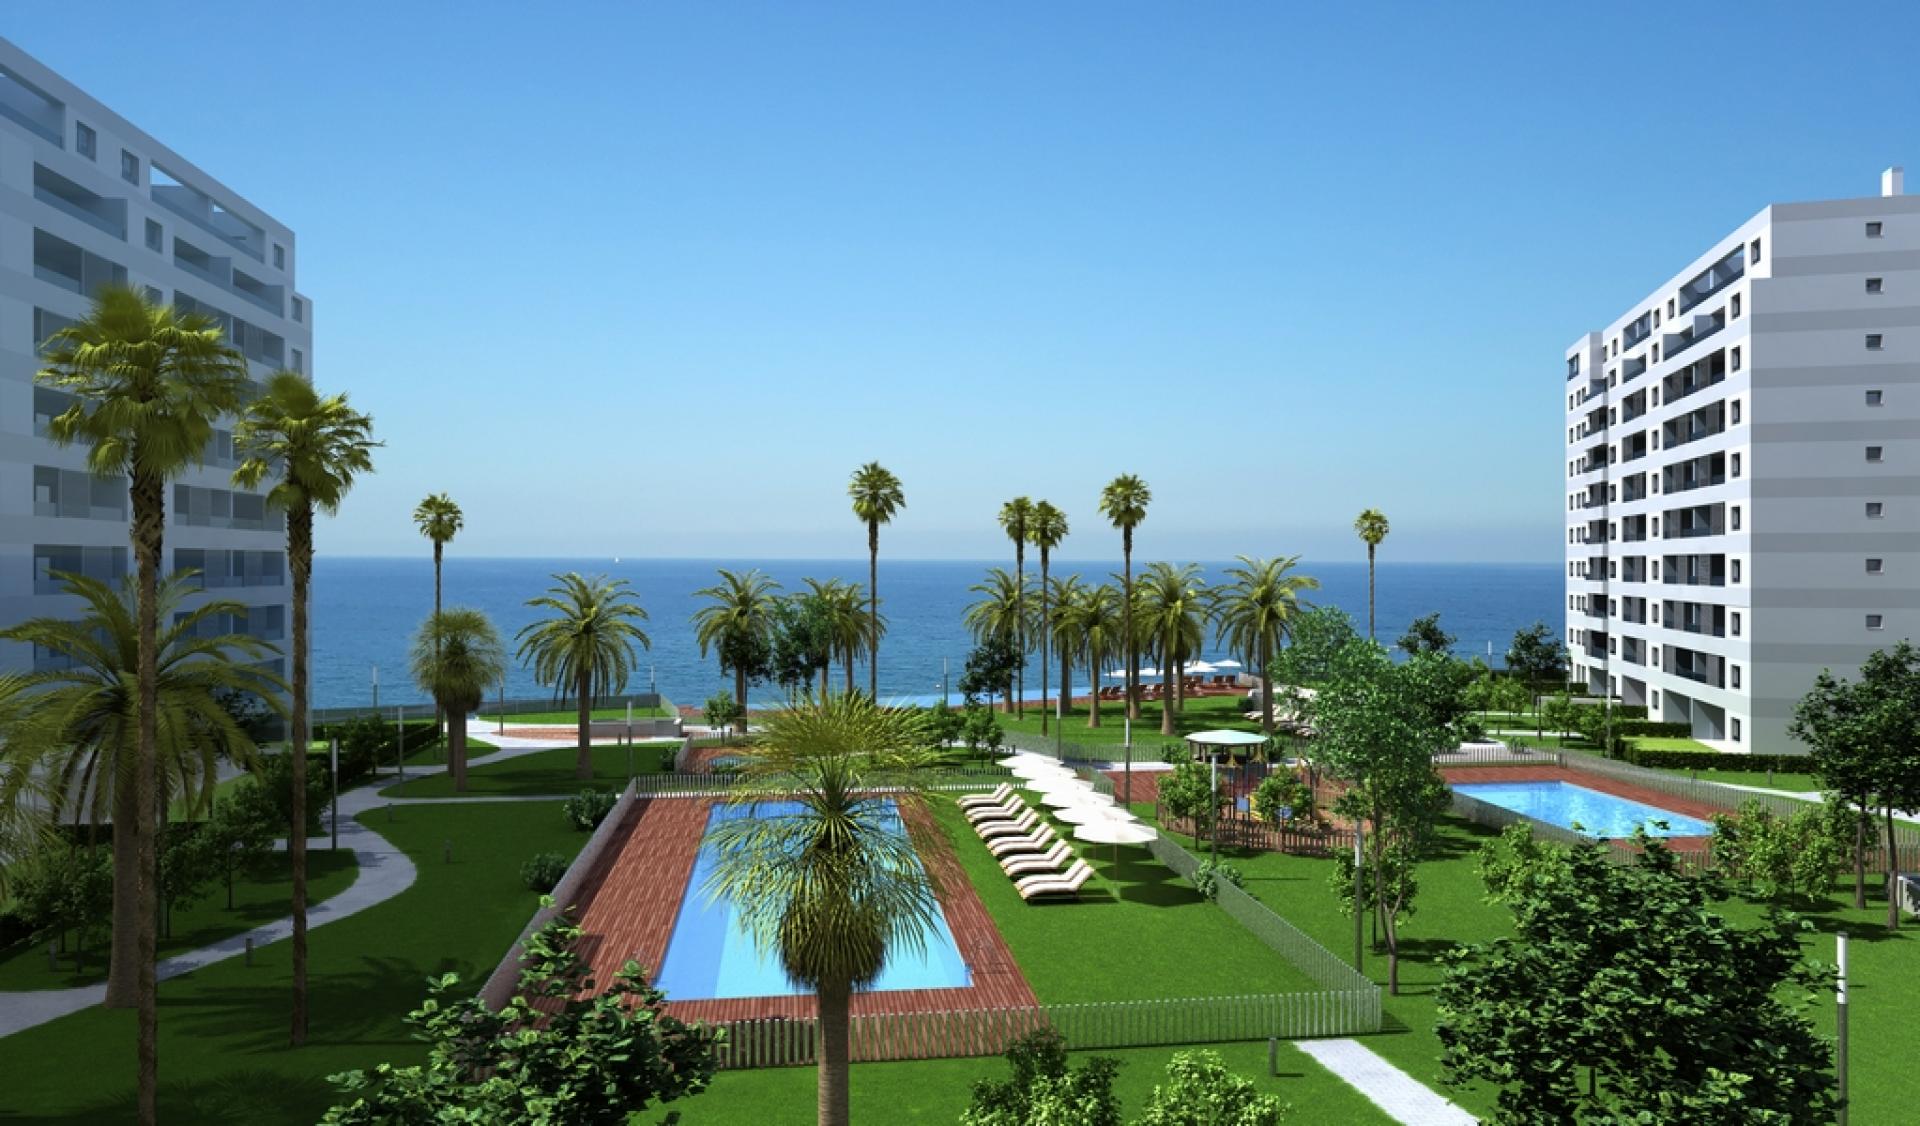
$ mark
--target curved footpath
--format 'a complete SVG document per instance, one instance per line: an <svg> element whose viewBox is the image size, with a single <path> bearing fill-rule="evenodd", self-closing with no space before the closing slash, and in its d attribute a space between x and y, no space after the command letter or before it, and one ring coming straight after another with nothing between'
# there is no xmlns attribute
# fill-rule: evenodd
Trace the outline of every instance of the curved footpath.
<svg viewBox="0 0 1920 1126"><path fill-rule="evenodd" d="M388 775L339 795L339 834L342 845L352 849L357 865L356 878L345 890L309 907L309 930L349 916L390 899L411 887L417 876L415 865L400 848L357 820L358 814L387 805L466 803L494 801L554 801L555 797L474 796L446 799L409 799L381 797L380 790L398 781ZM65 989L0 992L0 1039L101 1003L105 995L105 982ZM244 954L250 938L256 948L290 937L293 926L290 916L163 960L156 965L158 980L165 980ZM486 731L483 736L500 750L470 759L469 766L481 766L568 744ZM443 773L445 766L409 769L409 779ZM329 836L312 837L308 847L318 849L330 846Z"/></svg>

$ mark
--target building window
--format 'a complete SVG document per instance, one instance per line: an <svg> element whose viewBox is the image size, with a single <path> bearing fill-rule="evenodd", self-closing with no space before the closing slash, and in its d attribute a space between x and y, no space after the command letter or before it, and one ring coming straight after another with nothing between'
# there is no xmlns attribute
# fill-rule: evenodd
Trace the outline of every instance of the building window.
<svg viewBox="0 0 1920 1126"><path fill-rule="evenodd" d="M1661 311L1657 306L1653 311L1653 318L1652 323L1654 327L1659 327L1661 323Z"/></svg>
<svg viewBox="0 0 1920 1126"><path fill-rule="evenodd" d="M303 299L298 297L291 298L292 319L297 323L304 323L305 317L305 303Z"/></svg>
<svg viewBox="0 0 1920 1126"><path fill-rule="evenodd" d="M1870 501L1865 503L1865 514L1868 519L1878 519L1883 517L1884 508L1883 502L1875 501Z"/></svg>
<svg viewBox="0 0 1920 1126"><path fill-rule="evenodd" d="M1659 707L1659 699L1658 692L1654 691L1650 697L1650 708L1657 710Z"/></svg>
<svg viewBox="0 0 1920 1126"><path fill-rule="evenodd" d="M1742 721L1736 717L1731 720L1732 741L1736 742L1741 742L1742 738ZM1737 668L1736 670L1735 687L1738 687Z"/></svg>
<svg viewBox="0 0 1920 1126"><path fill-rule="evenodd" d="M1878 407L1883 405L1883 390L1879 389L1869 389L1865 391L1865 404L1870 407Z"/></svg>
<svg viewBox="0 0 1920 1126"><path fill-rule="evenodd" d="M1738 532L1741 528L1741 508L1737 505L1731 507L1730 512L1731 529Z"/></svg>
<svg viewBox="0 0 1920 1126"><path fill-rule="evenodd" d="M1742 350L1739 346L1730 350L1729 357L1729 367L1730 371L1737 371L1741 370L1742 364Z"/></svg>
<svg viewBox="0 0 1920 1126"><path fill-rule="evenodd" d="M1749 264L1757 265L1761 261L1762 247L1762 243L1760 239L1755 239L1750 243L1749 250Z"/></svg>
<svg viewBox="0 0 1920 1126"><path fill-rule="evenodd" d="M1883 231L1883 223L1880 221L1867 221L1865 225L1865 231L1866 237L1873 238L1877 238L1882 237Z"/></svg>
<svg viewBox="0 0 1920 1126"><path fill-rule="evenodd" d="M1741 668L1738 664L1729 666L1731 679L1730 682L1731 687L1737 689L1741 687ZM1735 740L1738 741L1738 722L1737 718L1734 722L1735 726Z"/></svg>
<svg viewBox="0 0 1920 1126"><path fill-rule="evenodd" d="M1883 293L1883 279L1879 277L1868 277L1865 282L1865 293L1872 295L1878 295Z"/></svg>
<svg viewBox="0 0 1920 1126"><path fill-rule="evenodd" d="M281 270L285 270L285 247L279 244L274 244L272 249L273 255L273 265L275 269Z"/></svg>
<svg viewBox="0 0 1920 1126"><path fill-rule="evenodd" d="M121 153L121 175L124 180L137 186L140 182L140 159L130 152L123 149Z"/></svg>
<svg viewBox="0 0 1920 1126"><path fill-rule="evenodd" d="M145 240L147 248L156 252L163 251L164 242L163 229L160 223L148 218L145 222Z"/></svg>
<svg viewBox="0 0 1920 1126"><path fill-rule="evenodd" d="M1883 629L1883 615L1879 614L1868 614L1864 617L1867 630L1879 630Z"/></svg>
<svg viewBox="0 0 1920 1126"><path fill-rule="evenodd" d="M1883 347L1883 338L1882 334L1866 334L1865 339L1865 347L1869 350L1881 350Z"/></svg>
<svg viewBox="0 0 1920 1126"><path fill-rule="evenodd" d="M76 122L75 131L75 149L78 155L90 159L96 159L97 141L95 130L84 123Z"/></svg>
<svg viewBox="0 0 1920 1126"><path fill-rule="evenodd" d="M291 350L292 360L292 370L300 374L306 374L304 356L301 349L296 348Z"/></svg>
<svg viewBox="0 0 1920 1126"><path fill-rule="evenodd" d="M1736 425L1740 424L1742 416L1742 404L1740 400L1734 400L1731 404L1731 424Z"/></svg>
<svg viewBox="0 0 1920 1126"><path fill-rule="evenodd" d="M1676 303L1674 299L1670 299L1667 306L1667 314L1670 320L1675 315Z"/></svg>
<svg viewBox="0 0 1920 1126"><path fill-rule="evenodd" d="M1870 575L1880 575L1884 573L1884 560L1880 558L1867 558L1865 562L1866 573Z"/></svg>
<svg viewBox="0 0 1920 1126"><path fill-rule="evenodd" d="M1883 459L1883 447L1879 446L1867 446L1865 451L1867 463L1880 463Z"/></svg>
<svg viewBox="0 0 1920 1126"><path fill-rule="evenodd" d="M1741 583L1742 569L1742 564L1740 560L1736 559L1731 562L1731 581L1736 584Z"/></svg>
<svg viewBox="0 0 1920 1126"><path fill-rule="evenodd" d="M1742 295L1736 294L1732 296L1730 304L1731 311L1730 315L1731 319L1739 319L1742 314Z"/></svg>
<svg viewBox="0 0 1920 1126"><path fill-rule="evenodd" d="M1730 618L1730 631L1732 636L1737 637L1741 636L1742 628L1742 616L1740 612L1736 611L1731 613Z"/></svg>
<svg viewBox="0 0 1920 1126"><path fill-rule="evenodd" d="M1731 464L1731 476L1737 478L1741 476L1742 468L1742 455L1739 453L1733 453L1730 458Z"/></svg>

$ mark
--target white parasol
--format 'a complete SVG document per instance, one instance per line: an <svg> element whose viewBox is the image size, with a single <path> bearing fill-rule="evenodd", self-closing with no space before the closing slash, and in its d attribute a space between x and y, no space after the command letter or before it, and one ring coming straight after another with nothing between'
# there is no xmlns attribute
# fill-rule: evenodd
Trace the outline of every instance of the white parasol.
<svg viewBox="0 0 1920 1126"><path fill-rule="evenodd" d="M1087 793L1091 791L1091 784L1069 773L1046 774L1025 781L1024 785L1028 788L1042 793L1065 792Z"/></svg>
<svg viewBox="0 0 1920 1126"><path fill-rule="evenodd" d="M1041 791L1040 803L1052 809L1087 808L1086 792L1074 789Z"/></svg>
<svg viewBox="0 0 1920 1126"><path fill-rule="evenodd" d="M1104 819L1076 825L1072 833L1073 839L1095 843L1105 843L1115 846L1114 855L1117 860L1117 846L1124 844L1132 846L1143 845L1157 838L1157 831L1150 827L1114 819Z"/></svg>

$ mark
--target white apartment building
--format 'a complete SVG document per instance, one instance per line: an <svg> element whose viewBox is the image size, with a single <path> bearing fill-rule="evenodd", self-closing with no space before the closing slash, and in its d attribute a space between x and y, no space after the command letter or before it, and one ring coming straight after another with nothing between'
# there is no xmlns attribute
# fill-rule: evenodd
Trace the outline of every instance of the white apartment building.
<svg viewBox="0 0 1920 1126"><path fill-rule="evenodd" d="M1695 737L1721 750L1776 753L1805 750L1786 731L1794 707L1823 668L1851 677L1869 653L1920 632L1920 197L1904 196L1901 169L1893 168L1876 197L1768 206L1597 332L1582 337L1566 352L1567 632L1574 678L1626 704L1646 705L1650 718L1689 724Z"/></svg>
<svg viewBox="0 0 1920 1126"><path fill-rule="evenodd" d="M41 341L87 309L90 294L105 281L131 282L160 300L215 316L258 380L280 368L311 372L313 308L295 289L296 248L293 233L181 156L0 38L0 626L74 611L74 598L58 593L53 570L117 579L131 570L127 482L90 476L82 448L58 448L45 437L48 421L67 406L68 396L34 384ZM200 570L208 593L241 602L248 608L230 627L285 646L290 625L283 515L267 510L262 494L234 489L229 478L234 462L230 422L222 425L202 467L190 470L171 487L165 545L167 566ZM25 669L48 658L15 644L0 643L0 669Z"/></svg>

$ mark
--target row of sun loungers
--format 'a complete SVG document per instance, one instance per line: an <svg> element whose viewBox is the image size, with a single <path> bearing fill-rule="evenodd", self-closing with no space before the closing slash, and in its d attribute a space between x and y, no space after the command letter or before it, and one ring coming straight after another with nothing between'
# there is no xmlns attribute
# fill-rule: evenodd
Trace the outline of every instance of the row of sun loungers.
<svg viewBox="0 0 1920 1126"><path fill-rule="evenodd" d="M991 794L960 799L962 811L1006 872L1025 902L1059 897L1078 898L1079 890L1092 875L1091 867L1075 857L1071 847L1008 785L1003 784Z"/></svg>

